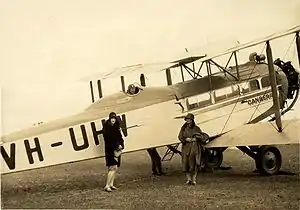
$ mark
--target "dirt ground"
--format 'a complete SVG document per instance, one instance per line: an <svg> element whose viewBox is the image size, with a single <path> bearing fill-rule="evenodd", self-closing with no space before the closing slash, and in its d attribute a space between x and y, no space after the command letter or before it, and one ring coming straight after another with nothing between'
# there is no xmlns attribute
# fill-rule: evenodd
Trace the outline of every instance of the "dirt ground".
<svg viewBox="0 0 300 210"><path fill-rule="evenodd" d="M120 189L110 193L103 191L105 180L106 170L103 159L98 159L29 171L1 176L1 207L6 209L17 208L63 208L84 209L88 208L99 209L223 209L299 209L300 199L299 166L299 147L295 146L280 147L283 157L282 170L296 173L296 175L280 175L269 177L264 177L252 172L255 168L253 160L238 150L227 150L224 154L224 165L230 165L232 170L219 170L212 173L198 174L198 184L194 186L185 186L185 177L180 170L180 156L173 157L172 161L163 163L167 176L155 177L151 175L151 167L149 157L145 151L123 155L122 166L117 177L116 184Z"/></svg>

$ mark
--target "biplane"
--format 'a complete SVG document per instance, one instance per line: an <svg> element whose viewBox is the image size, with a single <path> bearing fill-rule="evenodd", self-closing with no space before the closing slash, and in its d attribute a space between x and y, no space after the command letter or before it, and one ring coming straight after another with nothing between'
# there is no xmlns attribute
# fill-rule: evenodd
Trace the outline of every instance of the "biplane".
<svg viewBox="0 0 300 210"><path fill-rule="evenodd" d="M196 124L210 136L209 141L204 145L206 165L212 168L218 168L222 164L224 151L228 148L235 147L253 158L259 173L271 175L276 174L280 170L282 158L280 151L276 146L282 144L299 144L300 119L282 120L281 116L292 110L299 96L299 75L290 62L284 62L277 58L274 63L270 42L284 36L295 34L298 58L300 63L300 40L299 35L300 25L290 29L273 34L257 41L241 44L212 55L194 55L170 62L144 65L140 64L116 69L98 76L97 81L99 100L95 100L92 81L90 81L92 100L92 104L80 113L64 118L48 122L12 133L1 137L1 174L16 172L89 159L104 157L103 138L101 132L103 124L111 111L116 112L120 121L122 133L125 138L125 146L124 153L128 153L155 147L167 147L164 160L170 159L178 149L180 145L178 138L178 133L183 123L184 116L188 113L194 113ZM114 94L103 96L102 91L101 80L120 76L122 90ZM262 43L266 44L266 55L254 53L250 54L249 61L238 65L237 52ZM145 73L165 71L166 75L167 85L160 87L147 87L145 80ZM188 72L193 79L173 84L171 72L175 69ZM221 65L212 59L231 54L229 59L235 58L235 65L230 67ZM140 75L140 80L138 84L130 84L126 91L124 76L129 73ZM197 71L187 65L197 62L202 63ZM220 71L215 73L211 71L212 66L217 67ZM205 65L206 75L202 74Z"/></svg>

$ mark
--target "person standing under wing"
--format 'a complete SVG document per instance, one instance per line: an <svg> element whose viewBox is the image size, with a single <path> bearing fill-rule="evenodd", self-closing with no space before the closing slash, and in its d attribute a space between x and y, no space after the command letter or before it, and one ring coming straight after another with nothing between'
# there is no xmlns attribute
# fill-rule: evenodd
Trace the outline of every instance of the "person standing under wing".
<svg viewBox="0 0 300 210"><path fill-rule="evenodd" d="M197 171L200 165L201 168L201 146L195 137L194 138L195 134L201 133L201 129L195 124L194 119L194 115L190 113L188 113L184 119L186 121L183 126L182 126L180 131L178 137L182 144L182 168L184 173L186 173L187 179L186 184L191 184L196 185Z"/></svg>
<svg viewBox="0 0 300 210"><path fill-rule="evenodd" d="M156 149L157 148L150 148L148 149L147 150L147 151L151 159L152 165L152 169L153 175L159 175L157 176L164 175L166 174L162 171L162 167L161 158Z"/></svg>

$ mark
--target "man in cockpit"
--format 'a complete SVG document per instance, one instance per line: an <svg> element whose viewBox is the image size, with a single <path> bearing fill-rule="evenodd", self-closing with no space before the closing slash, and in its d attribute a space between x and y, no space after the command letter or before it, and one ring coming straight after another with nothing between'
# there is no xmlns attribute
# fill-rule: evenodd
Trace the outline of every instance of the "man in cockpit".
<svg viewBox="0 0 300 210"><path fill-rule="evenodd" d="M138 86L137 88L134 84L131 84L128 86L127 93L131 95L135 95L135 94L139 93L140 90Z"/></svg>

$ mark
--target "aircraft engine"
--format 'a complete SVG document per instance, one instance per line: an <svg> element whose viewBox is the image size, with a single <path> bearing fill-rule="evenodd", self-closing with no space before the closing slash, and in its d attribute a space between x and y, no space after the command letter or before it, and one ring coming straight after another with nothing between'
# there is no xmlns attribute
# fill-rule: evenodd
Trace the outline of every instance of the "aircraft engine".
<svg viewBox="0 0 300 210"><path fill-rule="evenodd" d="M295 94L295 91L299 90L299 74L295 69L291 63L291 61L283 62L278 58L274 61L274 65L275 65L282 69L286 76L288 81L288 89L287 98L289 99L293 99Z"/></svg>

